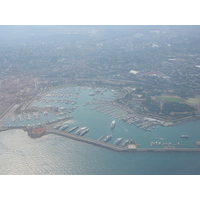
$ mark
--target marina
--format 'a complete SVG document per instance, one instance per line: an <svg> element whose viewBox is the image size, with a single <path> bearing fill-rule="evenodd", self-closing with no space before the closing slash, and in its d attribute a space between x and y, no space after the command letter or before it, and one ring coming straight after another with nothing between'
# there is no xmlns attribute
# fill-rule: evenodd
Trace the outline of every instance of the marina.
<svg viewBox="0 0 200 200"><path fill-rule="evenodd" d="M20 105L13 105L4 116L1 120L1 126L10 129L14 129L19 128L24 129L28 128L33 129L44 127L48 130L49 126L51 133L59 131L64 135L80 136L84 141L85 143L88 138L91 144L95 144L96 140L101 147L106 143L109 148L114 150L117 145L117 151L140 151L140 149L164 149L167 151L174 149L186 149L200 146L195 144L200 138L189 136L186 132L179 134L173 133L173 137L169 135L171 127L166 127L162 125L165 122L149 118L143 118L136 113L129 112L129 110L123 108L114 102L117 95L114 91L102 89L100 87L99 91L86 87L70 87L68 88L59 88L46 93L38 99L29 104L28 110L25 110L19 113L14 112ZM130 141L136 140L140 145L136 148L135 144ZM94 93L95 95L90 96L90 93ZM187 138L187 140L181 139L182 138Z"/></svg>

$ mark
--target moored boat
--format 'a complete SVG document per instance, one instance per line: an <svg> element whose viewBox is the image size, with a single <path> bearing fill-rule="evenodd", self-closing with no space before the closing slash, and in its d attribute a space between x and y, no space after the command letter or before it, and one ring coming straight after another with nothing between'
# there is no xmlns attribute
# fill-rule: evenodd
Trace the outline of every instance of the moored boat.
<svg viewBox="0 0 200 200"><path fill-rule="evenodd" d="M109 141L112 137L112 135L110 135L106 136L106 138L102 141L105 142Z"/></svg>
<svg viewBox="0 0 200 200"><path fill-rule="evenodd" d="M129 140L124 140L123 144L122 142L122 147L126 146L128 144Z"/></svg>
<svg viewBox="0 0 200 200"><path fill-rule="evenodd" d="M181 138L188 138L188 135L181 135Z"/></svg>
<svg viewBox="0 0 200 200"><path fill-rule="evenodd" d="M68 125L62 125L60 129L62 131L66 130L68 127Z"/></svg>
<svg viewBox="0 0 200 200"><path fill-rule="evenodd" d="M88 128L87 127L83 127L81 128L80 128L74 133L78 135L84 130Z"/></svg>
<svg viewBox="0 0 200 200"><path fill-rule="evenodd" d="M111 123L110 128L113 129L115 128L116 121L114 119Z"/></svg>
<svg viewBox="0 0 200 200"><path fill-rule="evenodd" d="M69 133L73 131L79 127L77 126L73 127L68 130Z"/></svg>
<svg viewBox="0 0 200 200"><path fill-rule="evenodd" d="M85 134L89 131L89 128L85 129L84 130L80 132L80 136L81 136Z"/></svg>
<svg viewBox="0 0 200 200"><path fill-rule="evenodd" d="M58 124L59 125L54 126L54 129L58 129L61 128L62 125Z"/></svg>
<svg viewBox="0 0 200 200"><path fill-rule="evenodd" d="M114 143L116 145L118 145L122 140L122 138L117 138Z"/></svg>

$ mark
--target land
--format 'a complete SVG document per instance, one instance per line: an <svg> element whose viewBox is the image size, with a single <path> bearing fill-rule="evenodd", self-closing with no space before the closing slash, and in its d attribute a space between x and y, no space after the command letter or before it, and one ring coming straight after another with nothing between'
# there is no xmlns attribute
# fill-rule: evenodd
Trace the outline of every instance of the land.
<svg viewBox="0 0 200 200"><path fill-rule="evenodd" d="M29 106L33 101L39 99L54 87L60 87L68 85L87 86L95 88L101 87L116 90L118 94L117 98L112 102L112 106L121 108L127 114L121 119L128 123L134 123L148 131L148 127L158 124L166 126L178 124L187 121L200 119L200 51L198 43L200 36L200 30L199 26L112 26L75 26L39 27L35 26L27 27L1 26L0 41L0 119L3 120L6 116L19 115L25 113L33 112ZM4 128L3 122L1 125ZM104 111L99 107L98 109Z"/></svg>

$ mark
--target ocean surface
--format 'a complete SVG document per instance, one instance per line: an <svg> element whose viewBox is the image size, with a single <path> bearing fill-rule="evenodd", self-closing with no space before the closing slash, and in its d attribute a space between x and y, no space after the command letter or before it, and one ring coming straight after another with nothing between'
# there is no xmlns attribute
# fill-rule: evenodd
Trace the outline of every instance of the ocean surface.
<svg viewBox="0 0 200 200"><path fill-rule="evenodd" d="M200 174L200 157L199 153L153 153L149 152L141 153L120 153L88 144L53 135L47 135L39 139L32 139L28 137L26 132L19 130L13 130L0 133L0 174L23 174L27 175L29 174L76 175L153 175L163 175L167 174L169 175L176 174L174 175L183 174L189 175L196 174Z"/></svg>
<svg viewBox="0 0 200 200"><path fill-rule="evenodd" d="M0 174L13 174L64 175L180 175L195 175L200 174L200 153L196 152L185 153L183 152L166 152L162 153L154 152L117 152L90 144L88 144L63 137L51 134L46 135L40 138L34 139L30 138L24 130L10 130L8 131L0 132ZM74 103L66 104L56 101L60 98L62 99L67 97L52 97L52 94L67 93L71 94L70 91L65 91L58 89L44 98L45 100L54 98L55 102L50 101L46 102L42 101L34 102L33 104L41 107L52 105L57 105L69 108L76 107L75 110L69 113L73 118L66 122L70 128L77 125L80 127L87 126L91 130L84 136L96 140L102 136L112 134L113 136L109 143L113 144L117 137L122 137L124 140L129 139L133 139L139 144L139 148L147 147L152 148L161 147L158 145L151 147L150 142L158 142L174 144L178 148L184 147L195 148L200 148L194 143L200 140L200 122L198 121L185 123L181 125L166 127L160 126L152 127L150 132L138 128L134 125L129 125L118 119L93 109L94 105L83 105L88 102L92 102L94 97L89 95L92 91L88 88L80 90L72 88L73 93L79 91L76 98L70 96L66 98L76 101ZM33 115L31 120L27 120L24 115L22 122L17 119L13 122L10 117L8 120L8 126L13 125L37 123L56 118L57 117L50 114L46 115L40 113L40 119L36 120ZM95 98L103 99L115 96L114 91L104 91L103 95L96 95ZM116 125L115 129L110 129L110 124L112 120L116 120ZM179 137L185 133L190 137L186 139Z"/></svg>

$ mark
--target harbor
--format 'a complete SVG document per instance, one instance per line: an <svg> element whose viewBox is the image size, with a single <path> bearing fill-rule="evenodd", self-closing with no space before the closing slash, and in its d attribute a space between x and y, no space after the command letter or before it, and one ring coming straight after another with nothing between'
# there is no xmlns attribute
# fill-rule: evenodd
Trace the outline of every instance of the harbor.
<svg viewBox="0 0 200 200"><path fill-rule="evenodd" d="M86 87L72 87L70 88L62 88L50 91L45 93L41 96L36 97L25 106L21 104L15 104L10 107L2 116L1 122L1 126L6 127L15 127L36 126L42 124L40 123L46 124L54 122L65 117L76 110L77 108L82 107L82 109L87 108L102 113L105 115L124 122L129 125L134 125L143 130L147 131L151 131L149 127L154 127L158 125L165 125L167 124L163 121L149 118L145 118L132 110L132 111L118 104L114 101L119 97L117 93L113 91L109 91L106 89L94 89ZM85 101L79 96L84 96Z"/></svg>
<svg viewBox="0 0 200 200"><path fill-rule="evenodd" d="M114 101L119 95L113 90L108 90L104 88L95 89L87 87L70 87L68 88L58 88L45 93L28 104L27 103L26 109L18 104L13 105L3 116L1 119L1 126L2 130L17 129L22 129L28 131L30 137L34 138L38 138L50 133L70 138L76 140L117 151L149 152L182 151L198 151L199 147L196 143L199 139L197 134L192 132L190 133L186 130L180 133L175 128L170 127L165 127L166 122L150 118L146 118L125 108L120 106ZM136 144L130 142L134 140L138 143Z"/></svg>

